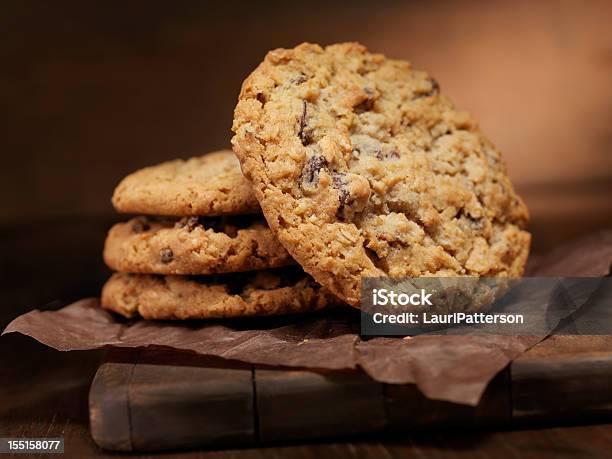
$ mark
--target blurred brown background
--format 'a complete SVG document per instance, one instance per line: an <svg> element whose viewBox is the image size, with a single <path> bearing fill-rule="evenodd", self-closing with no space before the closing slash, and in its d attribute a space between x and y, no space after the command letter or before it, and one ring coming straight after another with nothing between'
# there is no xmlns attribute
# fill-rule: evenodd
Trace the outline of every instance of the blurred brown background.
<svg viewBox="0 0 612 459"><path fill-rule="evenodd" d="M109 202L112 190L122 176L134 169L179 156L186 157L229 146L233 109L241 82L271 48L293 46L303 41L330 43L349 40L361 41L372 50L412 61L416 68L427 70L439 80L443 91L479 120L485 132L504 152L512 179L532 210L535 250L545 250L567 239L612 224L612 2L608 1L430 1L302 1L266 2L141 1L59 2L6 1L2 3L0 53L2 59L0 89L3 162L0 169L2 257L0 268L3 289L17 293L8 297L18 304L95 293L106 273L99 259L105 230L116 217Z"/></svg>

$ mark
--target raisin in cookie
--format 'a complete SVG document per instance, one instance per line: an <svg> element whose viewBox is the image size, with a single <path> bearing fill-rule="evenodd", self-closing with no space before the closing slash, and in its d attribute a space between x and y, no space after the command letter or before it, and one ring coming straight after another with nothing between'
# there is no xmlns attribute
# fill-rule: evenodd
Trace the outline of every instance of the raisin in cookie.
<svg viewBox="0 0 612 459"><path fill-rule="evenodd" d="M112 227L105 242L104 257L106 263L113 270L134 273L196 275L254 270L263 269L293 264L293 260L274 236L261 216L243 216L239 217L185 217L181 219L168 219L137 217L125 223L119 223Z"/></svg>
<svg viewBox="0 0 612 459"><path fill-rule="evenodd" d="M182 216L212 216L256 213L261 211L249 183L242 174L237 160L232 152L224 150L185 160L176 160L163 163L136 171L123 179L114 191L112 202L117 211L127 213Z"/></svg>
<svg viewBox="0 0 612 459"><path fill-rule="evenodd" d="M101 306L129 318L139 315L146 319L175 320L257 316L299 313L318 310L332 304L339 304L338 300L299 269L295 268L287 268L281 273L277 271L259 271L247 274L239 273L202 277L159 276L136 274L115 273L103 287L101 298Z"/></svg>
<svg viewBox="0 0 612 459"><path fill-rule="evenodd" d="M362 276L521 276L528 255L530 236L524 229L529 216L526 207L513 190L498 151L480 131L476 122L466 113L459 111L440 91L439 84L424 72L413 70L408 62L388 59L378 54L372 54L359 44L347 43L325 47L311 44L272 51L243 84L235 112L232 144L273 232L288 251L316 280L353 306L359 304Z"/></svg>

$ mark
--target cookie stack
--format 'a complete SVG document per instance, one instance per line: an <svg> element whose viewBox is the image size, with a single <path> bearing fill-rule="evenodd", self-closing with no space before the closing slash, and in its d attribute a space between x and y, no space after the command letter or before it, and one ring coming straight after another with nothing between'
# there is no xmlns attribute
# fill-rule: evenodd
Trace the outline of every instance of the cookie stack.
<svg viewBox="0 0 612 459"><path fill-rule="evenodd" d="M111 229L104 254L108 265L122 273L112 277L103 292L103 306L130 317L137 313L147 318L221 317L303 311L323 307L335 298L359 307L363 277L519 277L523 272L529 251L528 210L511 185L498 149L482 134L476 121L440 93L440 84L425 72L414 70L408 62L388 59L353 42L323 47L311 44L272 51L243 83L234 114L232 152L221 152L185 162L177 161L140 171L125 179L115 192L114 205L121 212L174 216L160 219L138 218ZM307 277L299 267L285 267L295 261L314 279ZM249 275L235 273L253 270Z"/></svg>
<svg viewBox="0 0 612 459"><path fill-rule="evenodd" d="M333 302L333 297L303 272L274 236L264 220L249 183L242 175L235 155L230 151L220 151L187 160L176 160L140 170L126 177L115 190L112 201L118 212L140 215L112 227L106 239L104 257L106 264L116 272L103 287L101 303L103 307L127 317L141 316L150 319L220 318L293 313L320 309Z"/></svg>

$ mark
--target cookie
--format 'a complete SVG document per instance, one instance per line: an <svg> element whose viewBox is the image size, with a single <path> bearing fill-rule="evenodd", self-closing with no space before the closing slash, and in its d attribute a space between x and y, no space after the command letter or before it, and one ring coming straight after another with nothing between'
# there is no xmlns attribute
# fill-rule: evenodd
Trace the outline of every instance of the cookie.
<svg viewBox="0 0 612 459"><path fill-rule="evenodd" d="M224 150L185 160L176 160L163 163L136 171L123 179L114 191L112 202L117 211L125 213L182 216L213 216L258 213L260 209L249 183L242 174L237 160L231 151Z"/></svg>
<svg viewBox="0 0 612 459"><path fill-rule="evenodd" d="M250 273L235 273L216 276L197 277L163 276L136 274L115 273L103 287L101 298L101 306L129 318L139 315L146 319L174 320L195 319L209 319L235 317L276 315L298 313L318 310L332 304L337 304L338 300L298 268L285 268L282 273L277 271L258 271Z"/></svg>
<svg viewBox="0 0 612 459"><path fill-rule="evenodd" d="M168 219L137 217L127 222L114 225L109 232L105 243L104 260L111 269L123 272L174 275L197 275L254 270L283 266L295 263L273 234L261 216L243 216L239 217L184 217L180 219Z"/></svg>
<svg viewBox="0 0 612 459"><path fill-rule="evenodd" d="M525 230L529 215L525 205L514 191L498 151L480 131L476 122L466 113L458 110L440 91L440 84L425 72L414 70L408 62L388 59L379 54L372 54L359 44L348 43L324 47L311 44L272 51L244 82L234 116L232 144L245 174L251 182L270 227L297 262L319 282L351 305L359 305L361 280L365 276L415 277L420 276L521 276L528 255L530 236Z"/></svg>

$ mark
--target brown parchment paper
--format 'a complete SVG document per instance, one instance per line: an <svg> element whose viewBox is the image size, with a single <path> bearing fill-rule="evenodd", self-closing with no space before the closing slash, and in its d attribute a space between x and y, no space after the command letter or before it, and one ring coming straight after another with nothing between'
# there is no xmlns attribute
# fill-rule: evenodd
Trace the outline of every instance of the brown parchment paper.
<svg viewBox="0 0 612 459"><path fill-rule="evenodd" d="M397 384L414 383L429 398L476 406L490 380L512 360L546 337L431 335L422 335L410 338L377 338L364 340L359 337L359 312L351 308L341 308L308 315L209 322L199 321L185 322L125 321L99 307L98 298L81 300L56 311L33 310L13 320L2 333L19 332L60 351L94 349L107 346L122 347L161 346L255 364L318 369L362 369L377 381ZM612 261L612 231L604 231L569 244L531 262L527 274L533 276L604 276L609 274Z"/></svg>

